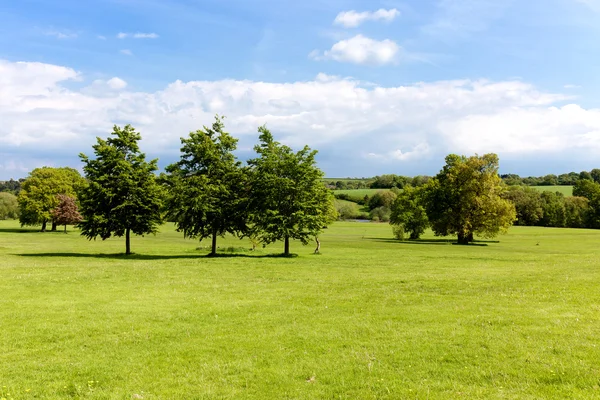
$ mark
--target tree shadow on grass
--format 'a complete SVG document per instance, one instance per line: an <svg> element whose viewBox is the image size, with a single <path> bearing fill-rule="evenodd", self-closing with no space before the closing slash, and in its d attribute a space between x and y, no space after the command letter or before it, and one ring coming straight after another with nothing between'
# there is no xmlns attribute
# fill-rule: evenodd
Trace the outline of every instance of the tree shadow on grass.
<svg viewBox="0 0 600 400"><path fill-rule="evenodd" d="M457 243L457 239L436 238L430 239L415 239L399 240L391 238L364 238L366 239L381 242L393 243L398 244L419 245L446 245L469 246L478 246L483 247L488 246L489 243L499 243L499 241L485 240L475 240L467 245L461 245Z"/></svg>
<svg viewBox="0 0 600 400"><path fill-rule="evenodd" d="M109 254L72 253L22 253L13 255L24 257L57 258L87 258L110 259L135 260L147 260L145 261L158 260L187 259L200 259L223 258L295 258L299 256L296 254L285 255L283 254L252 255L246 254L219 254L215 255L205 254L162 255L156 255L138 254L134 253L129 255L123 253Z"/></svg>
<svg viewBox="0 0 600 400"><path fill-rule="evenodd" d="M43 232L38 228L39 229L23 228L0 228L0 233L52 233L50 232L52 231ZM55 233L55 232L51 232L53 233Z"/></svg>

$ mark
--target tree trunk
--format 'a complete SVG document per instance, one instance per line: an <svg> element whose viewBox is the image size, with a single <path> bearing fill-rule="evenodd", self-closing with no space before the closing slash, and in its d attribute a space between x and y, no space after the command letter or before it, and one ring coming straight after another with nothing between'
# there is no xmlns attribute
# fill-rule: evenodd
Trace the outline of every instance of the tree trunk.
<svg viewBox="0 0 600 400"><path fill-rule="evenodd" d="M458 244L463 245L468 245L470 241L474 240L473 239L473 237L472 233L468 233L466 234L463 232L459 232L458 235Z"/></svg>
<svg viewBox="0 0 600 400"><path fill-rule="evenodd" d="M52 221L52 224L51 231L54 232L57 230L57 225L55 221Z"/></svg>
<svg viewBox="0 0 600 400"><path fill-rule="evenodd" d="M320 250L320 245L321 245L319 240L318 237L315 237L315 240L317 244L317 246L314 252L314 254L318 254Z"/></svg>
<svg viewBox="0 0 600 400"><path fill-rule="evenodd" d="M290 254L289 249L290 246L289 241L289 237L286 236L284 240L284 255L287 256Z"/></svg>
<svg viewBox="0 0 600 400"><path fill-rule="evenodd" d="M213 229L212 237L211 256L216 256L217 252L217 234L216 229Z"/></svg>
<svg viewBox="0 0 600 400"><path fill-rule="evenodd" d="M67 226L65 223L64 228L64 232L66 235L67 231Z"/></svg>
<svg viewBox="0 0 600 400"><path fill-rule="evenodd" d="M130 243L130 230L128 227L126 230L126 255L130 255L131 254Z"/></svg>
<svg viewBox="0 0 600 400"><path fill-rule="evenodd" d="M45 232L46 230L47 221L46 223L45 219L42 224L41 232Z"/></svg>

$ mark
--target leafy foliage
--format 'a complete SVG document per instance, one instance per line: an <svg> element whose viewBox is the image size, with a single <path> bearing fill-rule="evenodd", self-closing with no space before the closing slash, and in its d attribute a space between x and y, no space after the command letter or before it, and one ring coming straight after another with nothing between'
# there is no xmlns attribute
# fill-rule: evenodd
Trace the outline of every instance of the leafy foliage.
<svg viewBox="0 0 600 400"><path fill-rule="evenodd" d="M206 128L190 133L187 139L182 138L181 157L180 161L167 167L168 176L166 181L170 189L170 196L167 203L168 217L186 237L203 239L213 236L212 255L216 254L216 238L227 233L243 235L246 231L247 185L247 173L232 153L236 148L237 140L224 131L224 126L221 118L217 116L211 128Z"/></svg>
<svg viewBox="0 0 600 400"><path fill-rule="evenodd" d="M75 198L70 196L60 194L62 195L58 195L59 204L52 212L53 219L57 225L64 225L66 233L66 225L74 225L80 223L83 219L81 215L78 210L78 207L76 203Z"/></svg>
<svg viewBox="0 0 600 400"><path fill-rule="evenodd" d="M29 225L37 225L42 224L42 231L45 231L46 223L52 220L52 211L58 206L59 202L58 195L62 194L74 197L85 185L85 181L76 169L65 167L61 168L41 167L33 170L27 179L22 183L22 187L18 197L20 212L20 222L22 226ZM55 221L52 228L55 229Z"/></svg>
<svg viewBox="0 0 600 400"><path fill-rule="evenodd" d="M90 185L83 190L80 197L81 211L85 219L80 225L83 235L90 239L94 239L99 236L104 240L113 235L119 237L126 236L126 254L130 254L130 232L139 235L155 233L161 221L160 213L162 192L154 174L157 169L157 160L147 162L138 145L141 135L129 124L122 128L114 126L112 136L105 140L97 137L97 143L93 147L96 158L92 159L81 153L80 157L84 163L84 171Z"/></svg>
<svg viewBox="0 0 600 400"><path fill-rule="evenodd" d="M290 148L275 141L269 130L264 126L259 128L259 135L260 144L254 147L258 157L248 161L252 171L252 202L250 219L253 233L264 243L268 244L280 240L285 240L284 254L289 256L289 239L299 240L304 244L308 244L310 238L317 236L326 225L334 220L336 215L332 196L322 183L323 174L316 166L315 156L317 152L306 146L295 154Z"/></svg>
<svg viewBox="0 0 600 400"><path fill-rule="evenodd" d="M533 226L537 224L544 215L544 212L541 194L538 190L529 187L517 186L510 186L502 196L513 203L516 209L516 225L527 226Z"/></svg>
<svg viewBox="0 0 600 400"><path fill-rule="evenodd" d="M0 220L11 219L17 219L19 216L19 207L17 197L11 193L7 192L0 192Z"/></svg>
<svg viewBox="0 0 600 400"><path fill-rule="evenodd" d="M390 223L395 226L402 226L402 238L405 231L410 233L410 239L418 239L425 231L429 226L429 222L423 200L423 188L417 188L407 185L401 193L399 193L391 208L391 212Z"/></svg>
<svg viewBox="0 0 600 400"><path fill-rule="evenodd" d="M473 240L473 235L477 234L487 238L495 236L499 233L507 230L515 220L516 214L514 204L500 197L506 189L498 175L498 157L494 154L468 157L451 154L446 157L446 164L437 176L428 185L426 192L426 210L434 232L438 236L446 236L452 234L457 234L459 243L466 244Z"/></svg>

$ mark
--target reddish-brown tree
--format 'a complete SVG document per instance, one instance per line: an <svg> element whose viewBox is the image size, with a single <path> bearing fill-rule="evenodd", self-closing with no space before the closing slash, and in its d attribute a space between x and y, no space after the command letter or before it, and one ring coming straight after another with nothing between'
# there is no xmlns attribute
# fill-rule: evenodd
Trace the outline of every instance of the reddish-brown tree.
<svg viewBox="0 0 600 400"><path fill-rule="evenodd" d="M70 196L62 194L58 195L59 204L52 212L53 222L59 225L64 225L64 230L65 234L67 225L73 225L78 223L82 221L82 217L78 210L78 208L74 198Z"/></svg>

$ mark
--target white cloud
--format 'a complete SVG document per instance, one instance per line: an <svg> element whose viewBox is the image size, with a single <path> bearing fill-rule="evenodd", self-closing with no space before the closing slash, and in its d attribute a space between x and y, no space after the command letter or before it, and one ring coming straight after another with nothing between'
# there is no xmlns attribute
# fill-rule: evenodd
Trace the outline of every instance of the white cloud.
<svg viewBox="0 0 600 400"><path fill-rule="evenodd" d="M155 33L139 33L141 32L135 33L129 33L119 32L116 37L119 39L133 38L136 39L155 39L159 37L159 35Z"/></svg>
<svg viewBox="0 0 600 400"><path fill-rule="evenodd" d="M44 32L44 35L49 36L53 36L59 39L74 39L78 37L78 34L76 33L64 31L50 30Z"/></svg>
<svg viewBox="0 0 600 400"><path fill-rule="evenodd" d="M124 89L127 85L127 82L117 77L114 77L107 81L107 84L111 89L118 90Z"/></svg>
<svg viewBox="0 0 600 400"><path fill-rule="evenodd" d="M400 13L396 8L387 10L383 8L373 12L358 12L354 10L340 12L334 20L334 24L341 25L347 28L351 28L356 27L366 21L380 21L390 22L400 15Z"/></svg>
<svg viewBox="0 0 600 400"><path fill-rule="evenodd" d="M101 35L97 35L97 39L102 40L106 40L107 38L105 36Z"/></svg>
<svg viewBox="0 0 600 400"><path fill-rule="evenodd" d="M331 59L340 62L348 62L358 64L381 65L397 62L397 58L400 48L394 41L387 39L379 41L369 38L359 34L349 39L342 40L334 44L330 50L326 51L321 55L318 51L313 51L308 56L316 60Z"/></svg>
<svg viewBox="0 0 600 400"><path fill-rule="evenodd" d="M128 49L124 49L120 50L120 53L124 55L131 56L133 55L132 51Z"/></svg>
<svg viewBox="0 0 600 400"><path fill-rule="evenodd" d="M565 87L563 88L568 89L577 89L582 87L580 85L568 84L567 84L563 86Z"/></svg>
<svg viewBox="0 0 600 400"><path fill-rule="evenodd" d="M230 80L175 82L156 92L130 91L119 78L94 82L82 89L75 89L67 82L83 78L71 68L39 63L18 63L0 61L0 143L3 165L22 162L30 169L49 155L60 166L60 155L71 161L67 165L78 166L77 153L89 153L96 136L106 137L114 124L130 123L143 133L142 147L149 155L170 161L177 157L181 136L210 123L216 112L226 114L226 128L240 139L240 148L251 148L256 141L256 128L266 123L278 140L295 147L307 144L325 154L341 154L353 160L344 165L340 159L332 160L341 170L353 168L362 155L361 168L368 169L368 162L385 163L389 172L401 173L392 166L420 165L425 160L436 160L435 165L440 165L445 155L451 152L462 154L497 152L503 158L547 157L549 168L557 157L600 157L600 109L586 109L576 104L563 104L572 100L568 96L539 91L532 85L518 81L499 82L463 80L431 82L394 87L387 87L321 74L315 80L284 83Z"/></svg>

